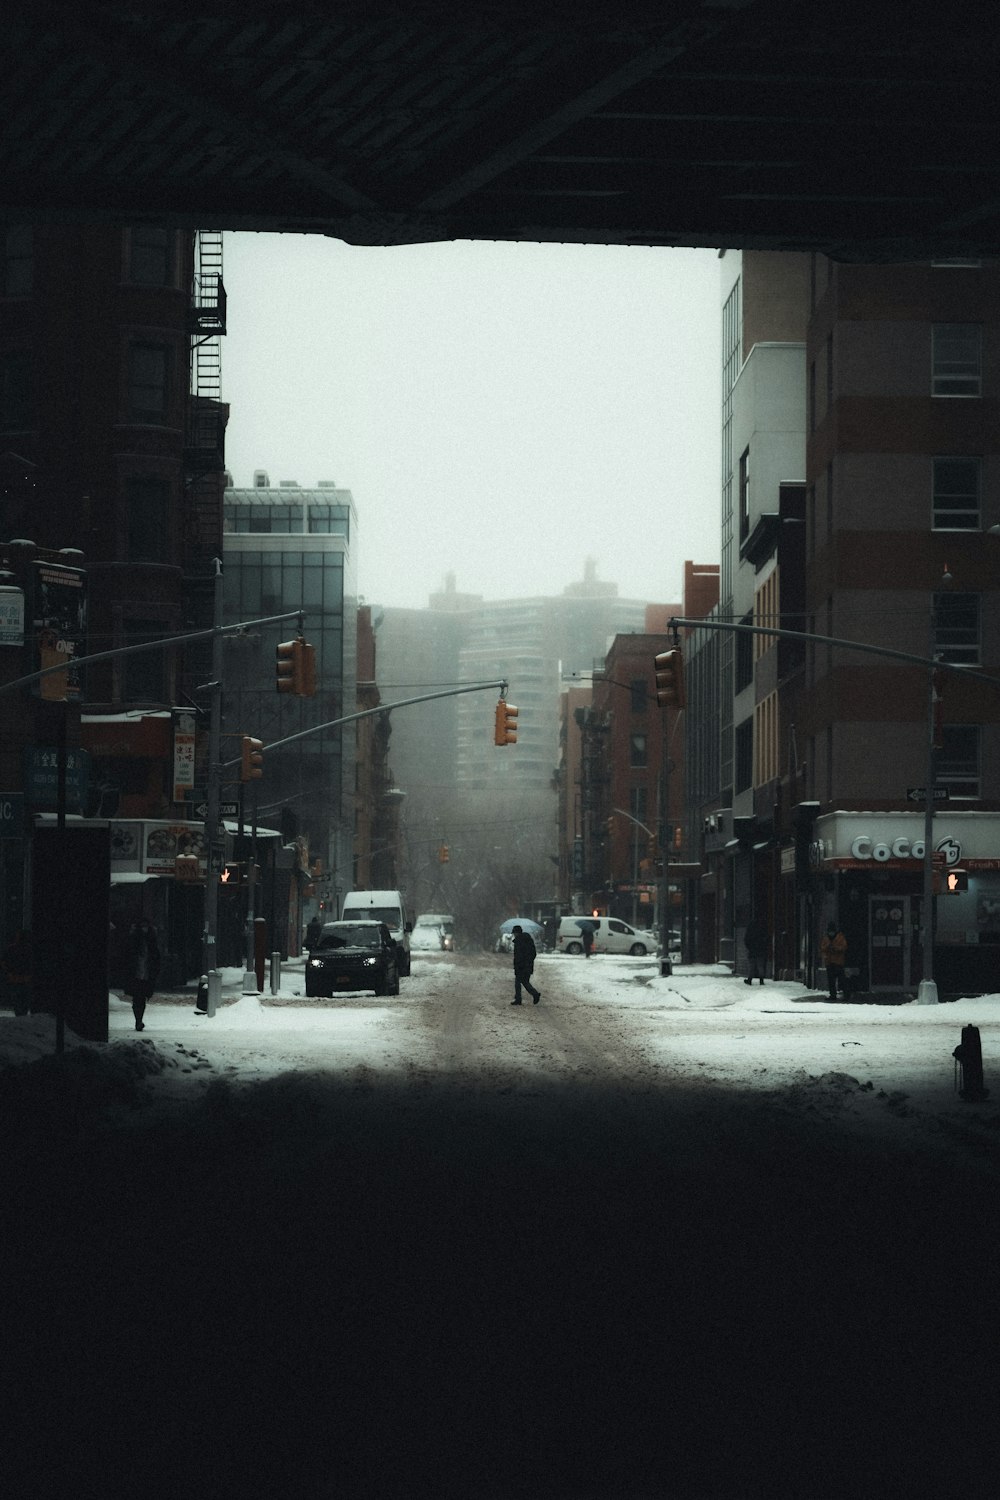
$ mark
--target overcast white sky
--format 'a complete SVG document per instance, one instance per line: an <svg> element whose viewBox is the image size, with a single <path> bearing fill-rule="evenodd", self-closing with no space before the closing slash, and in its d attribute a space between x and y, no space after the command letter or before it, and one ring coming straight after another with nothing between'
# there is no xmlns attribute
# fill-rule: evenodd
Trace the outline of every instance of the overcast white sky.
<svg viewBox="0 0 1000 1500"><path fill-rule="evenodd" d="M229 330L223 344L223 398L231 403L226 459L237 486L250 486L254 468L308 486L327 478L352 491L359 514L359 592L372 604L422 608L450 570L459 590L496 598L559 594L595 558L600 578L617 582L621 596L678 603L684 560L719 561L719 264L715 251L466 242L392 248L353 247L323 237L226 233L224 255Z"/></svg>

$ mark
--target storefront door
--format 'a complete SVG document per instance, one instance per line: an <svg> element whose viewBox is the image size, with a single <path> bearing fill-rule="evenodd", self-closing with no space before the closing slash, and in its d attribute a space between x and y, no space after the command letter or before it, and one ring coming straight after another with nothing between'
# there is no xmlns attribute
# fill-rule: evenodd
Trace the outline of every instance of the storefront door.
<svg viewBox="0 0 1000 1500"><path fill-rule="evenodd" d="M870 971L871 990L906 989L918 983L922 972L922 948L920 940L920 920L921 898L917 896L881 895L869 897Z"/></svg>

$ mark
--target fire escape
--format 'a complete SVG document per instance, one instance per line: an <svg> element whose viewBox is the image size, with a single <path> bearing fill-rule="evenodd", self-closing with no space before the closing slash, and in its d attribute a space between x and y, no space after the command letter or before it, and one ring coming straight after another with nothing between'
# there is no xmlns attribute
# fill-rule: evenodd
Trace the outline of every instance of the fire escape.
<svg viewBox="0 0 1000 1500"><path fill-rule="evenodd" d="M201 230L196 233L191 299L188 311L190 374L184 452L184 569L188 607L188 626L197 629L212 625L214 558L222 556L222 525L225 460L225 433L229 408L221 401L221 340L226 331L226 294L222 276L222 231ZM192 698L194 685L208 679L211 663L211 641L195 644L185 652L185 689Z"/></svg>

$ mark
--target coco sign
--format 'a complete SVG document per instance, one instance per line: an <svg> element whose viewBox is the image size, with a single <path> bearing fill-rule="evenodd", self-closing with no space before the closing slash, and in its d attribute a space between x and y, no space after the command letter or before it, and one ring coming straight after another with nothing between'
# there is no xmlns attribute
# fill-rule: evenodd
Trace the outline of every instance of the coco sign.
<svg viewBox="0 0 1000 1500"><path fill-rule="evenodd" d="M850 850L852 857L860 861L872 860L881 863L897 860L912 859L920 862L924 859L926 847L924 839L910 839L904 836L897 837L890 842L873 840L871 836L861 834L853 840ZM949 837L939 841L936 847L936 853L942 856L946 866L957 865L961 858L961 845L954 839Z"/></svg>

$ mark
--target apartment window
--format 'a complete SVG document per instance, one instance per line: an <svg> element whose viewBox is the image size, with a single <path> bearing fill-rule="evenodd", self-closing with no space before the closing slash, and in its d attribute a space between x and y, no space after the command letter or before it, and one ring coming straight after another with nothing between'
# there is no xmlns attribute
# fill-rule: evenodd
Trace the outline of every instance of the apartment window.
<svg viewBox="0 0 1000 1500"><path fill-rule="evenodd" d="M753 765L753 717L749 717L735 727L734 738L735 761L734 772L734 783L735 791L740 792L750 789L752 785Z"/></svg>
<svg viewBox="0 0 1000 1500"><path fill-rule="evenodd" d="M741 543L748 537L750 525L750 450L748 446L741 455L739 461L739 497L740 537Z"/></svg>
<svg viewBox="0 0 1000 1500"><path fill-rule="evenodd" d="M170 488L168 479L158 476L135 476L127 480L125 488L126 515L127 556L130 561L166 562L167 558L167 542Z"/></svg>
<svg viewBox="0 0 1000 1500"><path fill-rule="evenodd" d="M138 423L163 424L167 414L170 359L170 351L167 345L138 343L131 346L129 354L129 376L128 407L130 420Z"/></svg>
<svg viewBox="0 0 1000 1500"><path fill-rule="evenodd" d="M125 702L164 702L168 700L166 682L167 652L151 650L120 658L121 670L121 699ZM127 620L122 645L136 645L143 642L159 640L168 632L162 620L136 618Z"/></svg>
<svg viewBox="0 0 1000 1500"><path fill-rule="evenodd" d="M980 660L980 595L972 593L949 593L939 593L934 596L935 620L935 651L943 661L956 665L977 665Z"/></svg>
<svg viewBox="0 0 1000 1500"><path fill-rule="evenodd" d="M932 349L932 395L948 397L977 397L981 395L981 326L977 324L937 324L933 326Z"/></svg>
<svg viewBox="0 0 1000 1500"><path fill-rule="evenodd" d="M647 824L648 800L647 789L644 785L630 788L629 797L630 814L638 823Z"/></svg>
<svg viewBox="0 0 1000 1500"><path fill-rule="evenodd" d="M944 725L942 732L942 744L936 755L935 778L937 784L947 786L952 798L977 798L981 795L980 786L980 744L981 734L979 726L969 725Z"/></svg>
<svg viewBox="0 0 1000 1500"><path fill-rule="evenodd" d="M31 225L8 225L0 233L0 295L13 298L30 296L33 285L33 231Z"/></svg>
<svg viewBox="0 0 1000 1500"><path fill-rule="evenodd" d="M630 684L630 692L631 698L630 703L631 713L638 714L646 712L648 704L648 691L645 679L639 678L632 678Z"/></svg>
<svg viewBox="0 0 1000 1500"><path fill-rule="evenodd" d="M25 348L5 350L0 355L0 431L22 432L31 427L34 414L30 351Z"/></svg>
<svg viewBox="0 0 1000 1500"><path fill-rule="evenodd" d="M632 733L630 737L630 767L635 768L645 768L647 764L647 735Z"/></svg>
<svg viewBox="0 0 1000 1500"><path fill-rule="evenodd" d="M980 526L980 506L981 460L976 457L948 457L933 458L933 527L937 529L978 530Z"/></svg>
<svg viewBox="0 0 1000 1500"><path fill-rule="evenodd" d="M735 692L742 691L753 682L754 643L756 638L749 632L735 632ZM746 614L739 623L750 626L754 623L752 614Z"/></svg>
<svg viewBox="0 0 1000 1500"><path fill-rule="evenodd" d="M173 231L152 226L136 226L129 233L128 278L130 282L151 286L169 286L174 284L174 258L175 236Z"/></svg>

